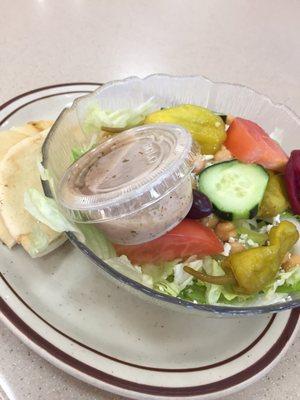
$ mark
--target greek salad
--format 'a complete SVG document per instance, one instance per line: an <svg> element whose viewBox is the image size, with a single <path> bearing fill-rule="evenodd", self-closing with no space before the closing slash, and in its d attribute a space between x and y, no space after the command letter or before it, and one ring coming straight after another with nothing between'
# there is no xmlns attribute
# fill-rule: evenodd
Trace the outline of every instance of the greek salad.
<svg viewBox="0 0 300 400"><path fill-rule="evenodd" d="M183 198L178 191L175 204L170 193L163 207L170 205L171 214L160 208L158 222L176 215L176 226L154 239L135 244L128 244L110 240L96 223L86 224L75 223L64 215L58 202L44 196L39 179L51 181L50 173L41 164L35 169L36 159L31 160L30 169L20 169L20 176L9 166L28 155L29 146L36 146L36 157L40 152L48 131L37 132L27 137L5 156L0 167L1 205L1 222L7 231L0 238L10 247L19 242L32 257L40 256L55 248L65 240L64 232L73 231L105 262L123 274L159 292L200 304L220 304L241 306L273 303L287 298L291 293L300 291L300 150L296 149L288 156L280 145L282 133L277 130L268 134L255 122L236 116L219 114L212 110L194 104L181 104L173 107L157 109L153 98L135 108L115 111L103 110L96 104L87 110L82 128L88 138L86 146L73 148L70 156L74 165L95 150L99 146L130 128L138 126L172 124L185 129L197 145L197 150L193 154L193 165L188 178L181 190L191 190L191 195L186 195L184 202L184 214L178 218L173 206ZM99 181L102 155L97 153L97 167L84 167L89 173L89 182L76 179L77 185L88 194L94 195L91 189L115 178L108 169ZM133 238L138 234L138 219L130 232ZM29 188L23 183L30 174L34 177ZM142 215L147 224L151 224L151 214ZM125 156L121 170L126 171L127 160ZM28 232L25 236L21 229L25 225ZM143 153L139 150L139 157L143 159ZM129 175L133 169L127 167ZM23 202L16 201L22 196Z"/></svg>
<svg viewBox="0 0 300 400"><path fill-rule="evenodd" d="M160 110L147 114L142 124L168 123L177 124L186 128L199 145L200 150L194 160L193 181L193 203L186 217L174 228L165 234L154 240L136 245L112 245L118 256L107 260L111 265L130 274L145 284L163 293L197 303L242 305L250 303L259 304L279 301L289 293L300 290L300 250L299 246L300 182L300 150L294 150L289 157L278 143L278 131L274 133L276 141L253 121L238 117L219 115L212 111L202 107L188 104Z"/></svg>

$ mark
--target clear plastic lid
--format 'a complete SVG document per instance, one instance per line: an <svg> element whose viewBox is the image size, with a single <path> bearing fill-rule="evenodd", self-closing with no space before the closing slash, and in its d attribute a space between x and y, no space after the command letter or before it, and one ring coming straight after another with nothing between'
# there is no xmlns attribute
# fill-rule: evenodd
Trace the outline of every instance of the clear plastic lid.
<svg viewBox="0 0 300 400"><path fill-rule="evenodd" d="M126 216L138 211L158 201L181 183L190 173L193 168L193 162L196 149L191 136L185 129L176 125L158 124L137 127L123 132L114 136L87 153L68 168L60 183L58 193L58 199L71 219L78 222L98 222L110 220Z"/></svg>

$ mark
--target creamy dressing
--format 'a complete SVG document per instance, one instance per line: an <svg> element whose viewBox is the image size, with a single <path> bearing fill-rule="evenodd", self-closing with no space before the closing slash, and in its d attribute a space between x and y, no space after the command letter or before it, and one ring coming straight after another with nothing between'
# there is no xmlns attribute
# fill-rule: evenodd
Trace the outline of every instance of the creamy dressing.
<svg viewBox="0 0 300 400"><path fill-rule="evenodd" d="M193 202L191 186L191 179L188 178L169 194L152 205L135 213L135 214L122 218L117 221L103 222L99 224L99 228L110 238L112 242L120 244L136 244L152 240L160 236L175 227L188 213Z"/></svg>
<svg viewBox="0 0 300 400"><path fill-rule="evenodd" d="M89 222L94 223L105 232L112 242L123 244L136 244L146 242L160 236L175 226L187 215L192 203L192 192L191 171L193 166L192 140L189 133L179 126L166 124L160 125L154 124L131 129L113 137L87 153L69 168L61 181L58 199L71 218L77 222Z"/></svg>

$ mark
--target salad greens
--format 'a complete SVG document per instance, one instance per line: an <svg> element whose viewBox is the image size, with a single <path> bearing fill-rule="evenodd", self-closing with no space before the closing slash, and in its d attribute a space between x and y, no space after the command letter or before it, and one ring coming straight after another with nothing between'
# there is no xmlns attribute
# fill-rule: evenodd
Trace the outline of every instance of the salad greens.
<svg viewBox="0 0 300 400"><path fill-rule="evenodd" d="M231 286L215 285L187 278L188 274L183 271L184 263L171 263L161 264L159 268L161 276L155 270L156 266L152 265L147 267L132 265L126 256L122 256L107 260L108 264L115 268L121 273L162 293L200 304L209 304L213 305L218 304L242 306L256 298L257 305L280 300L284 295L299 290L300 280L300 266L289 272L285 272L280 270L273 284L257 295L245 295L234 292ZM221 276L225 274L219 263L211 257L206 257L201 265L201 260L186 262L185 264L190 266L196 270L202 268L208 273L215 276ZM171 282L167 277L172 277ZM174 279L177 274L177 280ZM153 271L151 273L151 266Z"/></svg>
<svg viewBox="0 0 300 400"><path fill-rule="evenodd" d="M52 229L57 232L73 231L77 231L76 227L66 219L59 209L57 204L55 200L47 197L42 194L36 189L30 188L24 194L24 207L34 218L48 226Z"/></svg>
<svg viewBox="0 0 300 400"><path fill-rule="evenodd" d="M80 240L86 243L93 251L98 256L105 260L116 256L115 250L110 242L102 232L92 224L81 224L80 227L70 222L62 213L59 209L55 200L47 197L35 189L31 188L24 193L24 208L37 220L46 225L54 231L57 232L74 232ZM41 255L47 248L50 244L46 235L40 230L35 230L32 234L31 238L33 243L30 253L33 256ZM64 236L64 241L66 240Z"/></svg>
<svg viewBox="0 0 300 400"><path fill-rule="evenodd" d="M85 242L97 255L122 274L146 286L162 293L201 304L222 304L242 306L255 298L258 305L281 300L282 296L300 290L300 265L287 273L283 270L279 271L274 282L256 296L236 293L230 285L217 285L199 281L195 279L182 268L186 265L197 271L203 270L210 276L221 276L226 275L221 265L222 255L218 260L208 256L203 259L196 259L192 257L184 262L177 260L155 264L133 265L125 255L118 257L111 243L99 229L90 224L80 224L80 228L69 222L63 215L54 200L46 197L36 190L28 189L24 196L24 204L27 211L37 219L57 232L72 231L81 234ZM237 224L238 231L245 234L260 245L267 235L259 232L263 226L268 226L268 221L258 224L252 220L239 220ZM46 238L39 232L34 232L35 249L32 250L32 256L43 252L49 245ZM280 218L287 219L295 219L293 215L286 213Z"/></svg>
<svg viewBox="0 0 300 400"><path fill-rule="evenodd" d="M71 161L74 162L76 161L87 152L93 149L97 145L98 139L96 134L93 134L90 141L87 145L80 147L73 147L71 151Z"/></svg>
<svg viewBox="0 0 300 400"><path fill-rule="evenodd" d="M206 302L206 289L205 285L199 285L196 281L192 281L194 282L189 286L182 290L178 295L178 297L183 299L184 300L192 301L192 302L201 304L205 304Z"/></svg>
<svg viewBox="0 0 300 400"><path fill-rule="evenodd" d="M77 226L77 230L83 235L84 241L89 248L97 255L104 260L107 260L116 257L116 253L110 241L106 237L103 232L92 224L80 224L80 226Z"/></svg>
<svg viewBox="0 0 300 400"><path fill-rule="evenodd" d="M295 268L290 271L286 272L283 270L279 271L275 281L265 289L265 293L269 296L272 296L275 292L284 293L290 293L295 292L300 290L300 264L299 266Z"/></svg>
<svg viewBox="0 0 300 400"><path fill-rule="evenodd" d="M84 146L82 147L73 147L71 151L71 161L73 162L77 161L80 157L93 148L93 147Z"/></svg>
<svg viewBox="0 0 300 400"><path fill-rule="evenodd" d="M251 241L261 246L267 241L268 237L266 233L258 232L253 229L247 227L240 224L237 224L237 232L242 240L245 239L245 235L246 236L246 240L248 245L251 245Z"/></svg>
<svg viewBox="0 0 300 400"><path fill-rule="evenodd" d="M130 128L142 123L147 115L157 107L157 104L153 96L146 101L134 108L130 109L121 109L113 111L101 109L98 103L90 104L86 112L86 115L82 126L83 130L86 134L93 134L89 144L80 147L76 146L71 149L71 161L74 162L87 152L93 149L97 144L97 137L102 129L113 132Z"/></svg>
<svg viewBox="0 0 300 400"><path fill-rule="evenodd" d="M121 256L119 257L114 257L107 260L106 261L108 264L122 274L132 279L149 287L153 287L153 279L150 275L143 273L141 267L137 266L133 266L132 264L126 256Z"/></svg>
<svg viewBox="0 0 300 400"><path fill-rule="evenodd" d="M138 106L133 108L120 109L114 111L101 109L98 103L91 104L87 110L85 118L83 125L83 129L85 133L94 133L99 132L102 128L106 128L125 129L135 126L143 122L146 116L151 112L157 109L157 104L153 96L146 101L142 103Z"/></svg>

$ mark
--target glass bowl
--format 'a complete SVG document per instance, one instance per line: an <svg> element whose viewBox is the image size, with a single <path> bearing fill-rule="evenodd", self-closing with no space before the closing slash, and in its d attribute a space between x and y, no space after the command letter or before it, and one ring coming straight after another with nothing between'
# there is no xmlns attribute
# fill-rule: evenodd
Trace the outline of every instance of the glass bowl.
<svg viewBox="0 0 300 400"><path fill-rule="evenodd" d="M206 107L219 113L237 115L255 121L268 132L272 132L277 128L283 130L283 147L288 153L299 146L300 118L286 106L274 103L267 97L245 86L227 83L217 83L201 76L172 76L161 74L155 74L144 78L132 77L118 81L113 81L103 85L93 92L74 101L71 107L63 110L53 126L43 146L43 164L52 178L48 181L42 181L46 196L55 197L56 189L65 171L72 163L70 155L72 148L86 146L88 141L84 132L83 121L87 108L92 103L97 102L102 108L112 110L135 107L154 96L157 102L158 107L168 107L186 103L191 103ZM300 306L300 293L294 293L281 301L271 304L245 307L197 304L174 297L163 294L147 287L114 269L101 259L101 255L95 253L87 238L84 243L77 238L75 234L68 232L67 234L71 242L93 262L98 266L100 271L114 280L117 285L125 287L138 296L161 305L187 312L200 313L215 316L235 316L259 314L276 312L293 308Z"/></svg>

